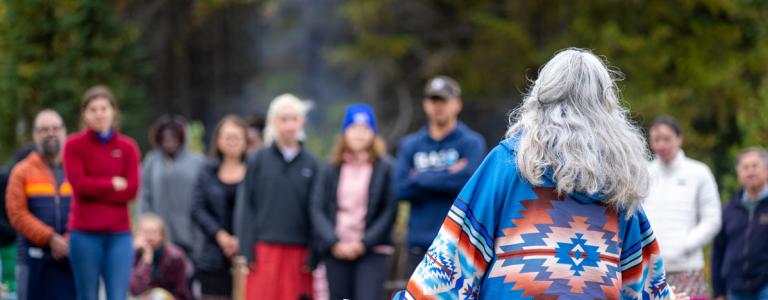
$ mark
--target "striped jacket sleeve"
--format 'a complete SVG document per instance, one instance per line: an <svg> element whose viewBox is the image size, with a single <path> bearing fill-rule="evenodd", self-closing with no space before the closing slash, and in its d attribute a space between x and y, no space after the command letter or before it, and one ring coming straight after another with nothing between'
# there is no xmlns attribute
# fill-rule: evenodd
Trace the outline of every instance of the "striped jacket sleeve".
<svg viewBox="0 0 768 300"><path fill-rule="evenodd" d="M475 299L477 295L490 262L493 257L494 241L494 230L497 225L497 212L507 196L509 190L514 184L516 171L513 164L509 162L509 152L498 146L489 154L466 184L452 206L437 236L408 282L407 289L396 294L394 299Z"/></svg>
<svg viewBox="0 0 768 300"><path fill-rule="evenodd" d="M37 246L42 247L48 245L49 241L54 234L54 229L42 221L29 210L29 205L27 195L25 192L25 178L31 165L22 160L13 170L10 176L6 192L6 208L10 224L24 237Z"/></svg>
<svg viewBox="0 0 768 300"><path fill-rule="evenodd" d="M660 255L660 249L650 224L644 212L640 208L627 222L622 246L621 263L622 282L621 299L668 299L673 296L667 284L663 261Z"/></svg>

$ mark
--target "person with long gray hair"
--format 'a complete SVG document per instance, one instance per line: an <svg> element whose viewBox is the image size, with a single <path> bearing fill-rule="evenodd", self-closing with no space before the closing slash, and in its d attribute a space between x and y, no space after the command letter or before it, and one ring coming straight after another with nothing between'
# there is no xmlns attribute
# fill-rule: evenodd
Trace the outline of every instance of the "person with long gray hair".
<svg viewBox="0 0 768 300"><path fill-rule="evenodd" d="M514 113L506 138L492 150L459 194L433 243L407 284L407 289L397 294L395 299L514 299L544 297L578 299L663 299L674 297L665 281L664 268L653 232L640 205L648 190L647 160L649 155L639 129L628 119L628 111L621 106L618 88L615 83L618 72L610 70L600 58L587 50L571 48L560 51L542 68L520 107Z"/></svg>

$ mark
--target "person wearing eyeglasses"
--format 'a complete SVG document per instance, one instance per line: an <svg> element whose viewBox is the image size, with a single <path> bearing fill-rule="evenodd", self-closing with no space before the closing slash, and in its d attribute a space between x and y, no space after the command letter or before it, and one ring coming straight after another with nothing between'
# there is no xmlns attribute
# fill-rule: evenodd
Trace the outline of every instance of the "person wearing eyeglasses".
<svg viewBox="0 0 768 300"><path fill-rule="evenodd" d="M61 150L66 138L66 129L60 114L51 110L43 110L35 117L34 124L33 137L36 149L16 166L11 173L7 190L6 205L10 223L19 233L17 265L19 272L17 280L19 299L75 299L76 294L73 273L68 259L68 234L66 225L68 218L72 189L64 174Z"/></svg>

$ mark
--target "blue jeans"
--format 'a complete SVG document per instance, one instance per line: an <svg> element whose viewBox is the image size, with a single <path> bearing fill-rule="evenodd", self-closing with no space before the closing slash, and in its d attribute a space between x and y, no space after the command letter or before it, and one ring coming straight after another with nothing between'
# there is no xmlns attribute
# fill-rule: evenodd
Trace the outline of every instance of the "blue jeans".
<svg viewBox="0 0 768 300"><path fill-rule="evenodd" d="M123 300L127 298L134 255L131 236L130 232L122 233L90 233L74 231L70 231L69 250L69 256L75 278L75 282L78 300L98 300L99 288L99 278L103 279L106 290L107 300Z"/></svg>
<svg viewBox="0 0 768 300"><path fill-rule="evenodd" d="M28 299L27 294L27 288L29 268L26 264L16 262L15 271L16 289L17 299L23 300L24 299Z"/></svg>
<svg viewBox="0 0 768 300"><path fill-rule="evenodd" d="M756 293L752 294L735 292L729 292L728 295L728 299L731 300L768 300L768 284L762 288L761 289L761 290Z"/></svg>

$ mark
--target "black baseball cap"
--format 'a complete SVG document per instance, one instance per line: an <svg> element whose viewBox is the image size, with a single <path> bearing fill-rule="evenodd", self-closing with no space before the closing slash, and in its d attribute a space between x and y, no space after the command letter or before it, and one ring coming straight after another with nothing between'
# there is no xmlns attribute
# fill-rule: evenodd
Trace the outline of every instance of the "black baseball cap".
<svg viewBox="0 0 768 300"><path fill-rule="evenodd" d="M424 93L426 98L440 98L448 100L448 99L460 97L461 90L457 82L453 79L447 76L439 75L429 80L425 87Z"/></svg>

